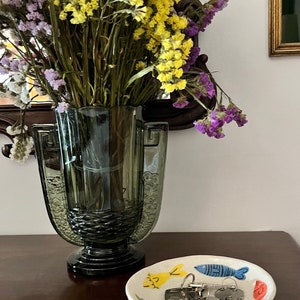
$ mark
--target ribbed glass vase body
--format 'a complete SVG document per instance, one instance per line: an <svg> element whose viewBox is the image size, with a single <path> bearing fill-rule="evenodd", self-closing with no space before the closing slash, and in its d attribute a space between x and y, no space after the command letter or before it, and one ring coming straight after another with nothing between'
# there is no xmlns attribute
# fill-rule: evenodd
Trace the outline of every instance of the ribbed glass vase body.
<svg viewBox="0 0 300 300"><path fill-rule="evenodd" d="M70 109L62 113L57 113L57 125L34 126L33 129L36 151L48 214L55 229L63 238L72 243L83 246L83 248L70 255L68 262L69 271L87 276L106 275L143 265L144 255L136 250L131 244L136 243L146 237L152 230L155 225L159 215L162 195L168 126L164 123L144 123L136 119L136 110L131 107L118 107L109 109L100 107L86 107L78 109Z"/></svg>

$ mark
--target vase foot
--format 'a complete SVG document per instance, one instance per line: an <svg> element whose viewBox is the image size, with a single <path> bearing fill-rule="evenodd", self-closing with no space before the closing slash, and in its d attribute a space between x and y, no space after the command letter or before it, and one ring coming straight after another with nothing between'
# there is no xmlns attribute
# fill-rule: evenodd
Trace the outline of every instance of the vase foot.
<svg viewBox="0 0 300 300"><path fill-rule="evenodd" d="M101 277L113 275L131 271L144 267L145 263L145 255L134 247L131 245L125 248L111 249L104 249L85 247L70 254L67 260L68 271L76 275L87 277Z"/></svg>

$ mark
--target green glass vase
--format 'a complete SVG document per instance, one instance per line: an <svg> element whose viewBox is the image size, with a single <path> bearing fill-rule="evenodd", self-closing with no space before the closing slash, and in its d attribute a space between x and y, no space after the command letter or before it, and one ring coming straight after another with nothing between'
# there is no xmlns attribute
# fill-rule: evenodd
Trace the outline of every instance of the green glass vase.
<svg viewBox="0 0 300 300"><path fill-rule="evenodd" d="M135 269L144 265L144 255L134 245L149 235L156 223L159 215L161 204L167 143L168 123L145 123L137 119L135 108L125 106L112 108L94 107L85 107L77 109L70 108L65 112L56 114L57 124L41 125L34 125L32 129L40 175L47 211L52 224L57 233L68 242L82 247L70 255L67 260L68 270L73 273L85 276L105 276Z"/></svg>

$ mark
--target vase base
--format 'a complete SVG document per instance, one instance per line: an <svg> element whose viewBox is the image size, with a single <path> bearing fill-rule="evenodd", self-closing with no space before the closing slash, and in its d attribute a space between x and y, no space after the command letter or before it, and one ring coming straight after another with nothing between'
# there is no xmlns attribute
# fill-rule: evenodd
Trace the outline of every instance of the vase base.
<svg viewBox="0 0 300 300"><path fill-rule="evenodd" d="M145 255L134 247L130 245L125 249L114 251L109 251L101 249L93 249L85 248L75 251L71 253L67 260L67 267L69 272L76 276L77 275L87 277L103 277L123 273L132 271L144 267L145 263Z"/></svg>

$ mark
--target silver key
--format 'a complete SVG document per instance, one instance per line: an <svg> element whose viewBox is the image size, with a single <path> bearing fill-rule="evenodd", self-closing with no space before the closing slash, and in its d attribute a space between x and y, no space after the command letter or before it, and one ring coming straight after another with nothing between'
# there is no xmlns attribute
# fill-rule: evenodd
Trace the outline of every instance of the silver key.
<svg viewBox="0 0 300 300"><path fill-rule="evenodd" d="M222 289L218 289L215 293L215 297L221 300L243 300L244 298L244 293L242 290L234 288L220 288Z"/></svg>
<svg viewBox="0 0 300 300"><path fill-rule="evenodd" d="M175 288L169 289L165 291L165 300L203 300L207 299L206 294L207 294L205 289L194 288L188 287L184 287L186 288Z"/></svg>

